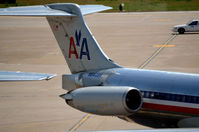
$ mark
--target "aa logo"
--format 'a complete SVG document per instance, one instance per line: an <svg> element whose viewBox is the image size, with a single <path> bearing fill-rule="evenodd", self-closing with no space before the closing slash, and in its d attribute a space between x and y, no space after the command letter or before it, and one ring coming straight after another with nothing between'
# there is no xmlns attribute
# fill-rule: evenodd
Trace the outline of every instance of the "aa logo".
<svg viewBox="0 0 199 132"><path fill-rule="evenodd" d="M88 60L90 60L90 56L88 47L87 40L86 38L81 38L81 29L78 33L76 29L75 36L75 41L73 36L71 37L70 38L69 53L68 58L71 58L71 56L75 56L76 59L82 59L83 57L87 57ZM80 48L79 53L77 52L77 48Z"/></svg>

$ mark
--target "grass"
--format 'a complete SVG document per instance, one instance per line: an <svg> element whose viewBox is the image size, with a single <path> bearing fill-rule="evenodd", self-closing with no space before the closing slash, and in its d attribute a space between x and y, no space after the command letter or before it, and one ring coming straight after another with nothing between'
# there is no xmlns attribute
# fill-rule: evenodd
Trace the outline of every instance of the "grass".
<svg viewBox="0 0 199 132"><path fill-rule="evenodd" d="M119 8L118 8L120 3L124 3L125 6L124 7L125 12L150 11L184 11L199 10L199 0L16 0L16 3L14 4L0 4L0 7L20 6L33 5L42 5L52 3L69 3L86 4L101 4L113 7L113 9L108 12L119 12Z"/></svg>

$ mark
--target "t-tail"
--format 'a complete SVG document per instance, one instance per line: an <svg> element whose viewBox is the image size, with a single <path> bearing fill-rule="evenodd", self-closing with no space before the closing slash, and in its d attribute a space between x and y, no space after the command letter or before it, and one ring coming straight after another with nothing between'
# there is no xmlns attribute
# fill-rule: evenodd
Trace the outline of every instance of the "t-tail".
<svg viewBox="0 0 199 132"><path fill-rule="evenodd" d="M56 4L50 4L43 6L16 7L4 9L0 9L0 15L4 15L33 16L46 16L46 17L55 37L64 56L69 68L72 73L86 72L89 71L105 69L112 68L121 67L116 64L107 57L103 52L87 26L84 21L83 16L89 14L106 10L111 8L106 6L100 5L84 5L80 6L76 4L66 3L58 3Z"/></svg>
<svg viewBox="0 0 199 132"><path fill-rule="evenodd" d="M53 4L51 5L47 5L51 8L57 10L61 10L63 11L71 14L71 16L64 17L62 16L47 16L47 19L53 32L56 39L65 58L70 69L72 73L84 72L87 71L103 69L118 67L120 67L119 66L112 62L102 51L94 37L85 23L79 6L75 4Z"/></svg>

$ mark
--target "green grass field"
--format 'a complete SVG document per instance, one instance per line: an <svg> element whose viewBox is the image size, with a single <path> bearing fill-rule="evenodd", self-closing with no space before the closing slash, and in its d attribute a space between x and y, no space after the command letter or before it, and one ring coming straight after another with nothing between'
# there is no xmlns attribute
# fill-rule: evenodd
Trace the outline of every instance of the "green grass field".
<svg viewBox="0 0 199 132"><path fill-rule="evenodd" d="M87 4L101 4L113 7L113 9L108 12L118 12L119 10L119 5L120 3L124 3L124 8L125 12L152 11L184 11L199 10L199 0L16 0L16 3L14 4L8 4L8 2L7 2L4 4L0 4L0 7L18 6L33 5L40 5L52 3L68 3Z"/></svg>

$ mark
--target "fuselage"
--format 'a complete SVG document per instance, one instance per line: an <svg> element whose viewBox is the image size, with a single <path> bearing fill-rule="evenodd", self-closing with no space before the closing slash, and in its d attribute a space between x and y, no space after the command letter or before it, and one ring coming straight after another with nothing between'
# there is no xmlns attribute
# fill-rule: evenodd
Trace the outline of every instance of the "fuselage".
<svg viewBox="0 0 199 132"><path fill-rule="evenodd" d="M159 71L151 70L138 69L120 68L115 68L111 69L105 70L87 73L83 75L83 82L84 86L94 85L86 81L88 80L92 81L96 83L95 85L110 86L128 86L136 88L140 90L143 96L143 104L141 110L146 111L153 111L162 112L173 113L181 115L199 115L199 75L197 74L180 73L174 72Z"/></svg>

